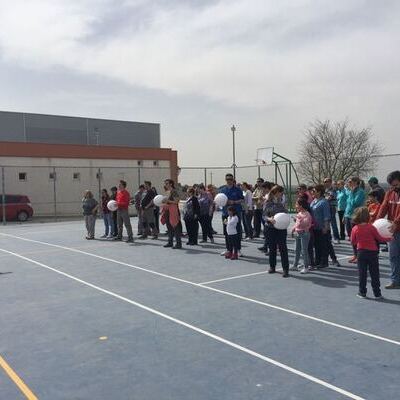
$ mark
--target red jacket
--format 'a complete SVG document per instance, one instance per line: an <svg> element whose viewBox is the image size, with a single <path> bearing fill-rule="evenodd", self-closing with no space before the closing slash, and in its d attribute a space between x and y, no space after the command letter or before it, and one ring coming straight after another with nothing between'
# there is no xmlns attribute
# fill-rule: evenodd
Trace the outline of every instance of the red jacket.
<svg viewBox="0 0 400 400"><path fill-rule="evenodd" d="M127 190L123 189L125 190L118 190L117 194L116 199L118 205L118 209L128 209L130 202L130 194Z"/></svg>
<svg viewBox="0 0 400 400"><path fill-rule="evenodd" d="M400 233L400 194L391 188L386 194L383 202L380 207L379 212L376 219L383 218L387 215L389 221L393 222L395 226L395 231Z"/></svg>
<svg viewBox="0 0 400 400"><path fill-rule="evenodd" d="M385 238L380 235L375 227L371 224L360 224L354 226L351 232L351 243L356 246L358 250L367 250L378 251L378 243L382 243L385 242L390 241L390 238Z"/></svg>

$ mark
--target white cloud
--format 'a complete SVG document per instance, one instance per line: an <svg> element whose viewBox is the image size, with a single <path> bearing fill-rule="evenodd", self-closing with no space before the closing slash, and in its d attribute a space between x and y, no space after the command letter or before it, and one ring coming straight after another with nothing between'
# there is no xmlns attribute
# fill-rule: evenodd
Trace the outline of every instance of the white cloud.
<svg viewBox="0 0 400 400"><path fill-rule="evenodd" d="M360 1L341 2L289 1L222 1L199 7L186 2L163 2L150 6L144 1L124 1L116 11L116 2L85 0L73 2L57 0L32 0L28 2L17 0L11 3L3 1L0 16L0 48L3 59L33 68L46 69L59 65L75 71L119 80L132 85L161 90L171 94L195 94L224 102L254 107L265 107L285 105L294 106L300 101L323 100L327 93L341 95L341 85L369 82L373 85L387 82L399 70L399 58L393 59L393 46L398 45L399 30L396 25L397 20L393 14L384 16L384 26L375 26L372 21L356 21L354 27L338 22L337 17L350 18L367 3ZM99 32L111 11L121 18L113 21L119 28L95 41L87 39ZM146 10L146 18L140 19L142 10ZM375 60L371 68L371 53Z"/></svg>

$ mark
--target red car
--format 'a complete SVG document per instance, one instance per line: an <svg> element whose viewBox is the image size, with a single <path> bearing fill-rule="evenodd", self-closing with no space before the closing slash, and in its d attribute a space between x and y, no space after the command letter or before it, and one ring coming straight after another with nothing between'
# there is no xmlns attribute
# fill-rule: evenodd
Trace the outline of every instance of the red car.
<svg viewBox="0 0 400 400"><path fill-rule="evenodd" d="M32 206L28 197L24 195L5 195L5 207L3 205L3 197L0 193L0 222L3 218L3 208L5 208L5 213L7 221L12 220L17 220L22 222L26 221L33 216L33 211Z"/></svg>

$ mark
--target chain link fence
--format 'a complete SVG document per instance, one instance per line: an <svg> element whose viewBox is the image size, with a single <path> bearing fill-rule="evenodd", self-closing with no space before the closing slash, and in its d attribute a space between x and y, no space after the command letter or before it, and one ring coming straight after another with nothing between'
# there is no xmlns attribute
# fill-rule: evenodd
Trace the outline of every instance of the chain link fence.
<svg viewBox="0 0 400 400"><path fill-rule="evenodd" d="M97 200L101 198L101 191L104 187L110 193L110 187L118 185L119 180L125 180L128 184L128 189L132 195L138 190L138 186L145 181L151 181L156 190L163 192L163 183L165 179L170 178L171 172L170 167L129 167L125 168L117 167L53 167L31 166L1 166L0 220L4 223L8 221L24 221L31 218L52 218L56 220L61 218L76 217L82 215L81 201L86 190L91 190ZM135 213L134 206L130 210Z"/></svg>
<svg viewBox="0 0 400 400"><path fill-rule="evenodd" d="M85 190L91 190L97 200L101 197L100 193L103 188L109 189L117 185L120 179L128 181L128 189L132 195L137 191L139 185L146 180L151 181L159 193L163 193L163 181L171 176L171 168L158 166L150 167L69 167L19 166L5 165L1 167L0 220L4 223L12 220L23 221L30 218L33 212L33 218L51 218L56 219L81 216L81 200ZM241 182L247 182L253 185L258 177L283 185L291 198L297 185L296 175L287 180L288 173L287 166L282 165L278 174L274 165L257 166L236 166L236 181ZM190 186L196 183L211 184L217 188L225 184L225 173L233 173L233 167L181 167L178 181L181 186ZM371 175L376 175L384 187L387 174L391 171L400 169L400 154L389 154L378 157L377 167ZM293 163L293 167L299 172L299 163ZM369 177L360 176L365 180ZM130 211L135 212L134 206Z"/></svg>

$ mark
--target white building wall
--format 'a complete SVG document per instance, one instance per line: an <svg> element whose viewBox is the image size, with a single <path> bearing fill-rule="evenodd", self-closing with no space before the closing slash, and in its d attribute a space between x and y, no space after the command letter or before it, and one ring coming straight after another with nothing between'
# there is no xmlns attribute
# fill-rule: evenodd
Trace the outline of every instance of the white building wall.
<svg viewBox="0 0 400 400"><path fill-rule="evenodd" d="M129 190L132 196L144 180L150 180L159 192L162 192L163 181L170 177L170 162L163 160L147 160L141 161L141 166L138 166L138 160L82 159L13 157L0 157L0 166L4 166L5 176L5 194L21 194L26 195L30 198L35 216L47 216L52 215L56 212L58 216L73 216L81 214L81 201L84 190L90 190L94 193L95 199L99 199L99 191L104 188L108 189L118 185L119 180L123 179L127 181ZM20 180L20 173L26 173L26 181ZM55 169L55 182L52 175ZM134 207L130 210L134 213Z"/></svg>

